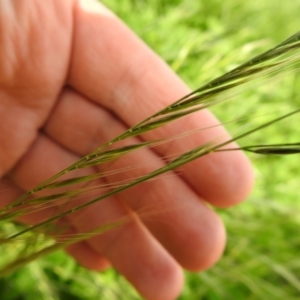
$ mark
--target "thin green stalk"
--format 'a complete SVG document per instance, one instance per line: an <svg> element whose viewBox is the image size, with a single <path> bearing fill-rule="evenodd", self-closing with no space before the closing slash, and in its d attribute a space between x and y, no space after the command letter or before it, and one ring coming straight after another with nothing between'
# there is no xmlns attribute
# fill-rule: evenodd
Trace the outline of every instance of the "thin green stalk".
<svg viewBox="0 0 300 300"><path fill-rule="evenodd" d="M208 154L214 152L218 149L223 147L244 137L255 132L271 125L279 121L289 117L295 114L300 112L300 108L294 111L277 118L239 135L222 143L212 146L210 143L203 145L185 153L162 167L152 172L142 176L135 180L115 189L81 205L75 207L58 215L52 217L45 221L25 229L7 238L9 239L13 239L25 233L39 228L51 222L75 212L84 208L92 204L102 200L118 193L155 177L179 167L198 158Z"/></svg>
<svg viewBox="0 0 300 300"><path fill-rule="evenodd" d="M65 174L80 167L93 165L91 161L99 157L98 163L102 162L100 158L105 156L104 149L119 141L133 137L167 124L179 118L181 118L193 112L209 107L212 103L213 99L218 95L223 95L224 92L232 89L258 76L264 72L282 68L285 66L299 61L298 56L286 60L282 59L278 62L272 62L267 64L268 61L279 58L285 54L289 55L300 48L300 32L298 32L272 49L267 51L262 54L255 57L245 63L225 74L213 80L180 99L174 103L149 117L144 120L110 141L106 143L81 159L69 167L63 170L20 197L16 202L21 202L29 196L43 189L53 181Z"/></svg>

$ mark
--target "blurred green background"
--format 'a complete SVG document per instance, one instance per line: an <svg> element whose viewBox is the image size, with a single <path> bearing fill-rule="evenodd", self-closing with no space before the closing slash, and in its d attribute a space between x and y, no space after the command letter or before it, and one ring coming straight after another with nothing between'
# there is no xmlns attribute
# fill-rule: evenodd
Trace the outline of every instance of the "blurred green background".
<svg viewBox="0 0 300 300"><path fill-rule="evenodd" d="M269 157L249 155L255 167L256 179L256 187L247 201L238 206L220 213L227 227L228 241L225 253L219 263L210 270L196 274L186 273L186 284L181 296L180 300L207 299L211 300L244 299L300 299L300 187L299 156ZM110 8L171 66L176 73L193 89L258 54L274 46L300 29L299 15L300 7L300 0L287 1L277 0L268 1L212 0L106 0L102 2ZM38 299L49 300L140 299L133 289L113 269L101 274L89 272L80 267L63 253L59 252L31 264L19 271L0 280L0 300L33 300ZM254 117L289 111L300 106L299 77L294 74L277 82L244 91L223 108L213 110L224 123L246 116L246 121L238 121L231 123L228 130L237 131L247 123L256 124L260 118ZM297 116L246 139L242 144L282 142L298 142L300 134Z"/></svg>

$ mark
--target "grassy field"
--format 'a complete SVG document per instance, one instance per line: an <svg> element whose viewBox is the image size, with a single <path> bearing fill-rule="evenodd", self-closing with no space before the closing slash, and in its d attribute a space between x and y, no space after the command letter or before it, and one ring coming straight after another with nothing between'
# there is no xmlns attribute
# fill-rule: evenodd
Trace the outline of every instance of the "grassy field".
<svg viewBox="0 0 300 300"><path fill-rule="evenodd" d="M300 205L299 188L300 182L299 155L287 156L268 156L250 155L256 170L256 187L248 201L238 206L220 213L227 227L228 241L225 253L219 263L210 270L197 274L186 273L186 284L180 300L280 299L287 299L291 300L300 298ZM213 0L209 1L193 0L107 0L102 1L117 14L148 44L194 89L237 65L270 48L294 33L300 30L299 22L300 0L288 1L277 0L265 1ZM63 253L59 252L44 259L34 262L23 269L0 280L0 300L33 300L37 299L50 300L89 300L102 299L107 300L140 299L130 286L113 269L101 274L89 272L80 267ZM300 78L294 74L278 81L260 85L243 91L222 107L213 109L223 123L237 120L227 125L230 132L237 132L242 128L255 124L263 117L293 110L300 105L299 85ZM300 136L297 115L289 120L274 126L242 141L242 145L257 143L290 142L298 142Z"/></svg>

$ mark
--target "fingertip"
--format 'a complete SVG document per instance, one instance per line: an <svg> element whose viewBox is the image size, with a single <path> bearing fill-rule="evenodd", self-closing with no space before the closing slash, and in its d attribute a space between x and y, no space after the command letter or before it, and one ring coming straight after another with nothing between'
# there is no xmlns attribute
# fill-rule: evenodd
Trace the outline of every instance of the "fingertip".
<svg viewBox="0 0 300 300"><path fill-rule="evenodd" d="M173 300L177 299L181 292L183 288L184 282L184 275L181 267L175 263L168 266L166 265L162 266L160 271L153 274L155 277L155 285L151 286L145 282L146 286L139 286L139 291L144 298L148 300Z"/></svg>
<svg viewBox="0 0 300 300"><path fill-rule="evenodd" d="M252 165L249 159L243 152L239 153L240 157L239 159L240 159L241 170L238 170L241 175L240 176L241 180L243 184L239 190L239 193L237 193L237 197L235 201L237 201L234 203L238 203L242 201L248 197L251 192L253 188L255 179L254 174L254 170Z"/></svg>
<svg viewBox="0 0 300 300"><path fill-rule="evenodd" d="M248 197L251 192L254 185L254 173L252 165L250 161L243 152L238 152L234 151L234 152L215 153L215 155L223 155L217 159L220 160L224 160L222 173L223 172L224 183L220 185L222 185L222 189L217 190L217 187L213 193L211 193L214 197L209 199L209 194L207 197L208 201L215 206L221 208L227 208L238 204L243 201Z"/></svg>
<svg viewBox="0 0 300 300"><path fill-rule="evenodd" d="M177 298L180 294L183 288L184 282L184 277L182 268L176 264L177 265L174 264L170 267L165 268L163 274L162 272L160 278L158 278L162 284L160 285L159 290L159 294L156 290L154 293L149 299L152 300L170 300L177 299Z"/></svg>
<svg viewBox="0 0 300 300"><path fill-rule="evenodd" d="M68 254L72 256L80 265L88 269L95 271L103 271L110 267L110 264L108 260L101 256L97 253L90 247L84 242L81 242L68 246L65 250Z"/></svg>
<svg viewBox="0 0 300 300"><path fill-rule="evenodd" d="M184 268L188 270L193 272L197 272L205 270L211 267L219 260L223 253L225 248L226 240L226 231L223 223L219 216L213 211L209 209L207 209L206 215L202 215L201 228L196 228L196 226L194 231L186 232L186 248L185 255L181 257L180 262Z"/></svg>

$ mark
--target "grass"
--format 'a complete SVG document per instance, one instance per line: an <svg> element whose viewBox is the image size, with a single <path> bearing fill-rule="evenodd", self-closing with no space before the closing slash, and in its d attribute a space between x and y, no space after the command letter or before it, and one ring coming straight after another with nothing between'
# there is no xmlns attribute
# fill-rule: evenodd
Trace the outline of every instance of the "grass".
<svg viewBox="0 0 300 300"><path fill-rule="evenodd" d="M187 274L187 283L180 299L298 299L300 294L300 262L298 255L300 240L298 239L300 202L296 200L299 192L298 156L281 157L277 156L264 157L253 154L249 156L256 167L257 187L247 202L230 210L220 212L228 230L228 243L224 257L215 267L208 271L198 274ZM103 1L118 14L153 48L160 54L181 77L194 89L206 82L254 56L268 49L298 30L297 24L300 1L294 1L288 4L275 0L270 3L263 3L259 1L245 2L229 0L225 3L215 0L210 2L187 0L183 1L128 1ZM0 281L1 299L140 299L133 290L113 270L100 274L87 272L59 252L35 262L5 278ZM255 127L267 114L293 110L299 107L298 87L300 80L296 77L286 77L277 85L269 84L243 91L221 109L212 108L223 122L238 120L227 124L230 131L235 133L239 127L246 128L249 119ZM297 129L297 119L294 117L278 126L272 126L246 140L248 144L260 144L299 141ZM1 253L1 261L5 260L8 253Z"/></svg>

